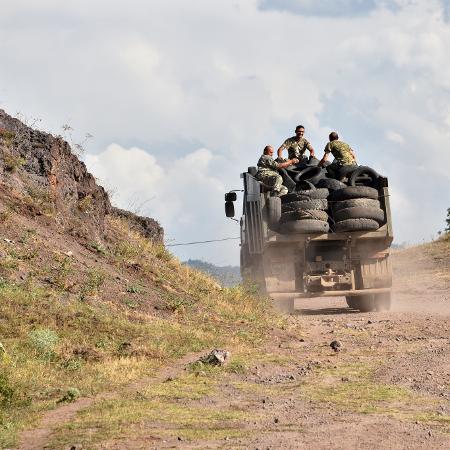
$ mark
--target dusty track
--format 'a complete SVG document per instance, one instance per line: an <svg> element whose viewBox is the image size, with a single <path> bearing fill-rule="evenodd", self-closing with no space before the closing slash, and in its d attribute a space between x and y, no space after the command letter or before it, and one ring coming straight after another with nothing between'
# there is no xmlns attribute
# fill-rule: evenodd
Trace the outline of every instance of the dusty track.
<svg viewBox="0 0 450 450"><path fill-rule="evenodd" d="M449 325L450 309L448 265L449 254L436 256L418 249L412 249L394 254L395 285L393 311L386 313L360 313L348 309L343 299L317 299L299 302L296 314L289 318L286 331L275 331L264 351L250 359L246 374L225 374L214 395L194 400L182 400L185 409L202 406L219 410L237 410L245 413L245 419L229 428L241 432L240 437L180 439L180 428L176 422L169 424L141 423L138 428L131 426L129 436L98 441L93 447L113 449L158 448L232 448L285 449L296 448L319 449L429 449L450 448L450 342ZM57 424L57 412L48 414L39 430L41 448ZM342 345L340 352L334 352L328 344L337 339ZM29 433L20 448L34 448ZM280 356L277 362L264 357L269 354ZM174 370L181 370L185 360ZM66 421L73 416L69 412Z"/></svg>

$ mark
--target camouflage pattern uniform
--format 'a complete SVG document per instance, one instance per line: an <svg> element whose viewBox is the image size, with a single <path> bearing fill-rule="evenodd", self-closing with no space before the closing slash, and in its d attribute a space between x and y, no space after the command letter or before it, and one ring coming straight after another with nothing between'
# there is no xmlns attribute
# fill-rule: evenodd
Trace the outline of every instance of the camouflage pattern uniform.
<svg viewBox="0 0 450 450"><path fill-rule="evenodd" d="M353 165L357 165L357 163L351 152L352 150L350 146L346 143L339 140L334 140L327 144L324 150L325 153L330 153L334 156L334 160L331 164L326 167L327 171L331 176L335 178L338 176L340 168L344 166Z"/></svg>
<svg viewBox="0 0 450 450"><path fill-rule="evenodd" d="M305 151L307 150L311 151L313 149L309 141L302 136L298 142L296 136L294 136L285 140L281 147L283 150L288 149L288 159L298 158L300 161L303 159Z"/></svg>
<svg viewBox="0 0 450 450"><path fill-rule="evenodd" d="M256 175L256 179L273 188L273 192L280 195L284 195L289 191L286 187L282 185L283 180L281 176L278 172L278 167L279 165L271 156L263 154L258 161L257 165L258 167L258 171Z"/></svg>

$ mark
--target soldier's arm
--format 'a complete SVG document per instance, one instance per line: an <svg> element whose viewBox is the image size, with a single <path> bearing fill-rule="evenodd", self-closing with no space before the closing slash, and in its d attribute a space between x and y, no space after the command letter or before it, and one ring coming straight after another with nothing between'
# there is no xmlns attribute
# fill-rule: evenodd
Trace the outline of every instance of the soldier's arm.
<svg viewBox="0 0 450 450"><path fill-rule="evenodd" d="M329 144L327 144L324 150L324 155L320 161L318 165L321 167L323 166L324 162L326 162L328 159L328 155L329 157L330 151Z"/></svg>
<svg viewBox="0 0 450 450"><path fill-rule="evenodd" d="M297 164L299 161L298 159L294 158L282 163L277 163L279 169L285 168L293 164Z"/></svg>
<svg viewBox="0 0 450 450"><path fill-rule="evenodd" d="M350 152L356 162L356 156L353 150L353 149L350 148Z"/></svg>
<svg viewBox="0 0 450 450"><path fill-rule="evenodd" d="M283 158L282 155L283 152L286 148L287 141L286 141L278 148L277 153L278 158Z"/></svg>
<svg viewBox="0 0 450 450"><path fill-rule="evenodd" d="M307 143L306 147L310 153L311 158L312 157L315 157L315 153L314 149L309 141L307 141Z"/></svg>

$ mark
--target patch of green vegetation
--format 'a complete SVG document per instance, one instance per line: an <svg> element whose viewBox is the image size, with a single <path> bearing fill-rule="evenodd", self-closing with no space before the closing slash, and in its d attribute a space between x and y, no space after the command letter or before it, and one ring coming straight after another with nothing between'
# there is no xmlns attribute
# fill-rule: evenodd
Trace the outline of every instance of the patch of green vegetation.
<svg viewBox="0 0 450 450"><path fill-rule="evenodd" d="M50 216L54 214L54 205L52 195L50 190L46 187L39 187L32 185L28 186L26 190L27 194L27 197L25 197L25 201L29 204L34 206L40 208L44 214Z"/></svg>
<svg viewBox="0 0 450 450"><path fill-rule="evenodd" d="M29 342L31 346L35 349L38 356L45 358L51 358L55 354L55 350L58 343L59 339L58 335L52 330L44 328L45 329L38 329L34 330L29 333Z"/></svg>
<svg viewBox="0 0 450 450"><path fill-rule="evenodd" d="M366 413L378 411L384 409L388 410L390 406L393 407L395 403L406 401L410 402L414 397L412 393L404 388L377 383L373 379L373 373L374 369L371 365L360 363L345 365L341 365L334 368L322 368L316 369L314 377L310 377L307 383L305 383L302 390L303 394L315 401L332 403L344 409L359 412Z"/></svg>
<svg viewBox="0 0 450 450"><path fill-rule="evenodd" d="M89 247L94 250L98 253L102 255L106 255L107 253L107 249L99 242L94 241L89 244Z"/></svg>
<svg viewBox="0 0 450 450"><path fill-rule="evenodd" d="M6 171L14 173L15 172L20 168L26 164L26 159L20 156L11 154L6 152L3 156L4 166Z"/></svg>
<svg viewBox="0 0 450 450"><path fill-rule="evenodd" d="M169 429L171 435L177 429L177 435L187 439L224 438L234 431L233 436L238 436L245 433L242 422L250 418L249 413L232 407L220 409L191 404L185 405L170 401L164 397L159 400L149 399L139 395L138 398L109 400L101 401L80 412L71 423L61 427L50 443L50 447L60 448L75 441L85 445L91 445L104 440L122 438L126 435L132 435L134 439L142 438L151 433L167 433ZM104 419L99 421L99 416Z"/></svg>

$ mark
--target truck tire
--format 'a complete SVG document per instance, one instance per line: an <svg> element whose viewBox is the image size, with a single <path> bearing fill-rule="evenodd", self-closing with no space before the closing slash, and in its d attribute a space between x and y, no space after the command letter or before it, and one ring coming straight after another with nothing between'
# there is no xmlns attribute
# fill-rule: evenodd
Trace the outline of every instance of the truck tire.
<svg viewBox="0 0 450 450"><path fill-rule="evenodd" d="M316 189L314 188L310 190L299 190L295 192L289 193L282 196L281 199L282 204L291 203L289 202L299 201L307 199L308 200L312 198L311 195ZM304 198L307 196L309 198Z"/></svg>
<svg viewBox="0 0 450 450"><path fill-rule="evenodd" d="M359 177L367 176L370 180L370 184L365 184L366 186L370 186L374 187L376 183L376 181L379 177L379 175L376 171L371 168L367 166L359 166L351 175L349 179L349 185L352 186L356 186L357 181Z"/></svg>
<svg viewBox="0 0 450 450"><path fill-rule="evenodd" d="M331 191L342 189L346 187L347 187L345 183L340 182L339 180L328 178L323 178L318 181L317 185L317 188L326 188L330 190Z"/></svg>
<svg viewBox="0 0 450 450"><path fill-rule="evenodd" d="M313 185L313 184L306 180L302 180L296 183L296 189L297 191L304 190L313 190L317 188Z"/></svg>
<svg viewBox="0 0 450 450"><path fill-rule="evenodd" d="M281 214L280 223L284 223L295 220L305 220L310 219L324 221L328 221L328 215L326 211L318 210L299 210L295 211L291 211L287 212Z"/></svg>
<svg viewBox="0 0 450 450"><path fill-rule="evenodd" d="M350 199L361 198L378 199L379 195L377 190L373 188L365 186L350 186L333 192L329 195L330 200L336 201L340 201Z"/></svg>
<svg viewBox="0 0 450 450"><path fill-rule="evenodd" d="M362 312L370 312L375 310L376 308L375 300L375 296L371 294L366 294L368 295L362 295L350 297L351 299L349 304L349 302L347 299L347 303L350 305L351 303L354 306L350 306L354 309L357 309ZM348 299L349 297L345 298Z"/></svg>
<svg viewBox="0 0 450 450"><path fill-rule="evenodd" d="M354 171L357 170L358 166L356 165L347 165L340 167L338 173L338 178L340 179L349 178Z"/></svg>
<svg viewBox="0 0 450 450"><path fill-rule="evenodd" d="M281 207L281 212L284 212L300 210L324 210L328 209L328 203L326 199L316 199L312 200L308 200L296 201L284 204Z"/></svg>
<svg viewBox="0 0 450 450"><path fill-rule="evenodd" d="M300 190L293 193L282 196L281 199L283 204L290 203L296 201L300 201L316 199L326 199L329 194L329 190L325 188L309 190ZM289 197L286 200L285 197Z"/></svg>
<svg viewBox="0 0 450 450"><path fill-rule="evenodd" d="M375 296L375 300L374 298L375 305L375 309L378 311L389 311L391 308L391 292L385 292L387 293L377 294Z"/></svg>
<svg viewBox="0 0 450 450"><path fill-rule="evenodd" d="M335 223L333 227L335 232L339 233L340 232L367 231L374 231L378 229L379 225L377 221L370 219L366 219L362 218L360 219L349 219L345 220Z"/></svg>
<svg viewBox="0 0 450 450"><path fill-rule="evenodd" d="M294 180L297 182L303 180L307 180L314 184L315 183L311 180L322 174L322 172L323 172L321 167L313 166L308 166L299 172L294 176Z"/></svg>
<svg viewBox="0 0 450 450"><path fill-rule="evenodd" d="M358 303L354 296L346 296L346 302L349 308L354 309L358 309Z"/></svg>
<svg viewBox="0 0 450 450"><path fill-rule="evenodd" d="M269 227L272 228L277 227L279 223L281 215L281 197L269 197L266 204L267 210L267 218Z"/></svg>
<svg viewBox="0 0 450 450"><path fill-rule="evenodd" d="M283 233L328 233L329 229L329 225L328 222L316 220L303 219L305 220L296 220L287 222L280 225L280 232Z"/></svg>
<svg viewBox="0 0 450 450"><path fill-rule="evenodd" d="M380 224L384 222L385 217L384 212L381 208L374 208L354 207L349 208L341 209L333 213L333 218L336 222L340 222L344 220L351 219L357 219L362 218L375 220Z"/></svg>
<svg viewBox="0 0 450 450"><path fill-rule="evenodd" d="M355 207L370 208L380 209L380 203L378 200L370 199L366 199L360 198L362 199L353 199L341 201L334 202L330 202L332 209L334 213L343 209L351 208Z"/></svg>

